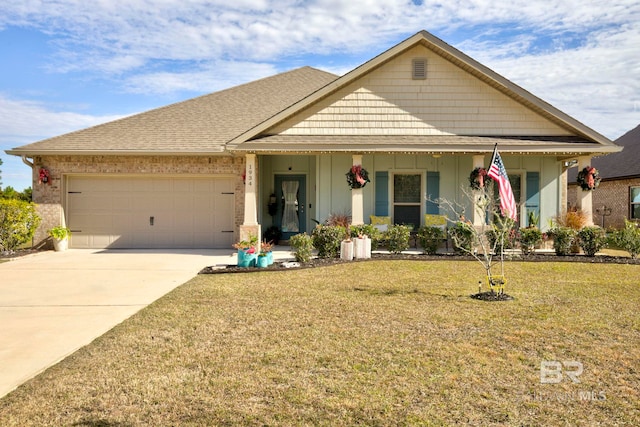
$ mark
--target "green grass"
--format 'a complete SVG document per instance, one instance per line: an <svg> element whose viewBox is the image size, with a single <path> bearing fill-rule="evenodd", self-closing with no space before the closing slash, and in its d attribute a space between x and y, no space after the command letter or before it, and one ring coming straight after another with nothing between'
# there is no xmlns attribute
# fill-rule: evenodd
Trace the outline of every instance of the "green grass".
<svg viewBox="0 0 640 427"><path fill-rule="evenodd" d="M507 291L516 300L508 302L485 302L469 299L484 271L477 262L371 261L295 271L198 276L84 348L0 400L0 423L4 426L50 425L105 426L153 425L407 425L635 425L640 417L640 278L640 266L575 263L506 263ZM578 385L565 378L560 384L540 384L541 361L579 361L585 368Z"/></svg>

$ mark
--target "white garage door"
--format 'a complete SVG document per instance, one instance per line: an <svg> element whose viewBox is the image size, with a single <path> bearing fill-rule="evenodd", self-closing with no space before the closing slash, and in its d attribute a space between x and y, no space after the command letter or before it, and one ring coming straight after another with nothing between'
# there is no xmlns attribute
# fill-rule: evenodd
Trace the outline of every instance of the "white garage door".
<svg viewBox="0 0 640 427"><path fill-rule="evenodd" d="M72 231L70 246L74 248L230 248L234 238L234 187L232 178L122 177L90 176L69 176L67 182L67 225Z"/></svg>

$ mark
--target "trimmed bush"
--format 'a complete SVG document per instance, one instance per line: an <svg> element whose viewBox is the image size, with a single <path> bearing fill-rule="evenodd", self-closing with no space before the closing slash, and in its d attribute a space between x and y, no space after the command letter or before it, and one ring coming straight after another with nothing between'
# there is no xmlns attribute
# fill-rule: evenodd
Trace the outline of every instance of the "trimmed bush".
<svg viewBox="0 0 640 427"><path fill-rule="evenodd" d="M312 239L307 233L302 233L292 236L289 241L290 245L293 249L294 254L296 261L304 263L310 262L313 248Z"/></svg>
<svg viewBox="0 0 640 427"><path fill-rule="evenodd" d="M554 239L553 245L556 255L561 256L567 255L571 252L571 248L578 232L574 229L569 227L564 227L555 227L549 230L547 234Z"/></svg>
<svg viewBox="0 0 640 427"><path fill-rule="evenodd" d="M382 232L377 228L371 224L363 224L361 225L354 225L350 226L350 234L352 238L356 238L362 235L368 236L371 240L371 249L375 250L379 247L379 243L382 238Z"/></svg>
<svg viewBox="0 0 640 427"><path fill-rule="evenodd" d="M11 252L31 239L40 223L41 219L36 211L36 207L33 203L15 199L0 199L0 251L7 251Z"/></svg>
<svg viewBox="0 0 640 427"><path fill-rule="evenodd" d="M457 253L471 253L475 244L476 233L472 225L458 220L453 226L449 228L449 235L452 240L454 251Z"/></svg>
<svg viewBox="0 0 640 427"><path fill-rule="evenodd" d="M340 246L341 242L346 236L346 229L342 226L334 226L318 225L313 231L311 236L312 238L313 245L318 251L318 256L321 258L334 258L339 256L340 252Z"/></svg>
<svg viewBox="0 0 640 427"><path fill-rule="evenodd" d="M404 225L391 225L385 234L388 244L388 248L391 253L397 254L409 248L409 242L411 227Z"/></svg>
<svg viewBox="0 0 640 427"><path fill-rule="evenodd" d="M435 254L439 245L445 238L445 233L443 229L439 227L431 226L422 226L419 230L417 235L421 246L422 246L424 253L429 254Z"/></svg>
<svg viewBox="0 0 640 427"><path fill-rule="evenodd" d="M635 259L640 253L640 228L637 223L631 221L625 220L625 227L613 232L610 238L611 243L620 249L628 251L632 258Z"/></svg>
<svg viewBox="0 0 640 427"><path fill-rule="evenodd" d="M589 226L581 229L577 234L579 244L587 256L593 257L601 249L607 245L607 238L605 230L597 226Z"/></svg>
<svg viewBox="0 0 640 427"><path fill-rule="evenodd" d="M519 241L523 255L527 255L533 253L535 246L542 242L542 232L536 227L530 227L526 228L521 228L519 231L518 241Z"/></svg>

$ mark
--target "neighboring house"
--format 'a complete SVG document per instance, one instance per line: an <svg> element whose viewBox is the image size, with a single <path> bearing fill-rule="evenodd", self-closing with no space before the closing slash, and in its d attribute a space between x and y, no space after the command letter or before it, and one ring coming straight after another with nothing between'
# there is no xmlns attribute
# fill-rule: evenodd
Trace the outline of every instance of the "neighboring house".
<svg viewBox="0 0 640 427"><path fill-rule="evenodd" d="M609 140L425 31L418 33L341 77L306 67L105 124L6 151L33 163L34 198L44 219L38 235L43 239L47 228L65 222L73 231L71 248L227 248L240 237L277 225L285 236L311 230L316 221L323 221L332 213L351 213L353 224L368 223L371 215L388 216L396 223L424 224L424 213L452 215L432 201L440 197L465 204L467 217L479 224L485 216L474 211L462 192L474 167L487 166L496 142L503 158L517 199L521 203L520 222L525 225L528 211L537 212L543 225L567 205L565 163L574 159L588 165L592 157L621 150ZM362 189L350 190L345 178L352 165L363 165L372 181ZM49 183L38 183L42 168L50 174ZM584 207L590 205L590 192L579 201Z"/></svg>
<svg viewBox="0 0 640 427"><path fill-rule="evenodd" d="M598 170L601 180L599 187L593 191L593 218L596 225L619 228L624 226L625 218L640 222L640 125L614 141L618 145L624 147L622 152L592 159L592 166ZM569 206L575 205L576 197L582 191L576 181L578 169L573 167L569 173Z"/></svg>

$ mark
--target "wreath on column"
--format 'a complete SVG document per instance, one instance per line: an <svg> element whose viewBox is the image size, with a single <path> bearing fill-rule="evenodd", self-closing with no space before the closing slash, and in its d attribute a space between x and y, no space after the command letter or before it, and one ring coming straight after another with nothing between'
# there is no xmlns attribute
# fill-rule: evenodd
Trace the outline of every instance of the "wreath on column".
<svg viewBox="0 0 640 427"><path fill-rule="evenodd" d="M351 189L355 189L362 188L370 181L368 176L368 172L359 165L353 165L349 171L346 175L348 184Z"/></svg>
<svg viewBox="0 0 640 427"><path fill-rule="evenodd" d="M601 179L597 170L597 169L591 166L587 166L580 171L577 176L577 183L581 185L582 190L587 191L593 190L599 186Z"/></svg>
<svg viewBox="0 0 640 427"><path fill-rule="evenodd" d="M474 190L478 190L482 189L489 180L491 180L486 169L482 167L477 167L470 173L469 179L470 187Z"/></svg>

